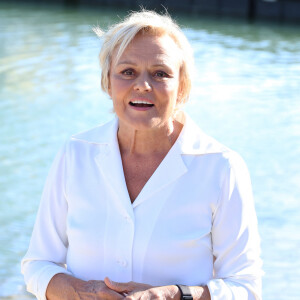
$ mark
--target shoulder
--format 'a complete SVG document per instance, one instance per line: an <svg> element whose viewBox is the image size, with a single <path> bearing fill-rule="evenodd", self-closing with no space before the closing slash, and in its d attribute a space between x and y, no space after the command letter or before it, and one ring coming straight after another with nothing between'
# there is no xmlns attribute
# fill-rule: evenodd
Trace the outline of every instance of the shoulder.
<svg viewBox="0 0 300 300"><path fill-rule="evenodd" d="M218 141L213 137L205 133L186 113L185 115L185 123L181 134L179 138L179 142L181 146L183 152L189 154L201 155L212 154L219 154L229 159L239 155L235 151Z"/></svg>
<svg viewBox="0 0 300 300"><path fill-rule="evenodd" d="M110 121L85 131L84 131L71 135L65 142L61 152L66 157L68 164L73 164L74 162L81 161L85 159L94 157L98 153L103 153L107 151L107 147L109 144L116 145L115 139L116 140L118 124L118 119L115 118Z"/></svg>

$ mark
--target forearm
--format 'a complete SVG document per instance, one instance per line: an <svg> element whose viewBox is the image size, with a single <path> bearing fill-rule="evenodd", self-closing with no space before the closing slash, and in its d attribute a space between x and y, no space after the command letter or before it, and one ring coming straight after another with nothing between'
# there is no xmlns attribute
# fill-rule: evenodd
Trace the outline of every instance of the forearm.
<svg viewBox="0 0 300 300"><path fill-rule="evenodd" d="M67 274L60 273L53 276L53 277L50 281L47 288L46 292L46 296L47 300L75 300L79 299L77 294L76 292L80 287L84 285L85 281L76 278Z"/></svg>
<svg viewBox="0 0 300 300"><path fill-rule="evenodd" d="M207 286L199 286L201 287L196 286L192 286L191 288L190 286L191 293L193 297L194 300L211 300L210 294L209 290Z"/></svg>

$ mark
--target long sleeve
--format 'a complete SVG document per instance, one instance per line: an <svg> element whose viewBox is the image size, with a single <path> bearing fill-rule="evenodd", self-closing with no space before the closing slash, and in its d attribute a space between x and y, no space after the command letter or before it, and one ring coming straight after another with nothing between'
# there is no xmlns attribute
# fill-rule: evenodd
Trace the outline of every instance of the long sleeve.
<svg viewBox="0 0 300 300"><path fill-rule="evenodd" d="M56 273L64 273L71 274L65 269L65 264L68 241L66 233L66 228L67 204L65 194L65 154L63 148L55 158L46 182L31 239L29 248L25 256L22 261L21 266L22 272L24 276L28 291L32 293L40 300L46 300L45 293L50 280Z"/></svg>
<svg viewBox="0 0 300 300"><path fill-rule="evenodd" d="M215 258L214 267L214 278L208 282L208 287L210 291L212 300L225 300L261 299L261 289L262 263L260 259L260 242L257 225L257 221L252 193L251 183L247 168L242 159L235 153L230 153L229 163L223 175L220 191L219 203L213 217L212 234L213 254Z"/></svg>

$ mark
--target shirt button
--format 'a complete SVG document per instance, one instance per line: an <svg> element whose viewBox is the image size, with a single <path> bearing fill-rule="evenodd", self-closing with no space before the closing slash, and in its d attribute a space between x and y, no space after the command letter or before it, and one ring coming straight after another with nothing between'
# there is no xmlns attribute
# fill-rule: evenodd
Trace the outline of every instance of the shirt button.
<svg viewBox="0 0 300 300"><path fill-rule="evenodd" d="M132 219L128 216L124 216L125 220L128 222L132 221L130 220Z"/></svg>
<svg viewBox="0 0 300 300"><path fill-rule="evenodd" d="M118 262L122 267L126 267L127 265L127 261L125 260L119 260Z"/></svg>

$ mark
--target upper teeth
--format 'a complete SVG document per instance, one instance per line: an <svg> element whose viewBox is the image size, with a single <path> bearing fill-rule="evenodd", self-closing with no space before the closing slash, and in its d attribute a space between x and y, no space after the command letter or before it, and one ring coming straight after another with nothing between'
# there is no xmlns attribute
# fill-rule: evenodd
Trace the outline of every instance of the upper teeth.
<svg viewBox="0 0 300 300"><path fill-rule="evenodd" d="M146 101L140 100L135 100L131 101L132 103L137 104L153 104L151 103Z"/></svg>

